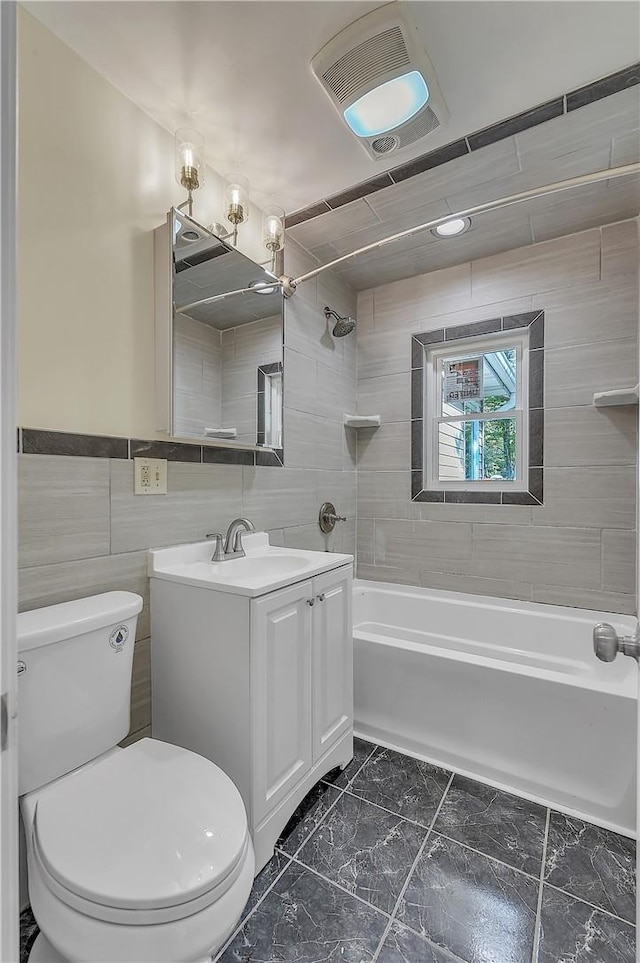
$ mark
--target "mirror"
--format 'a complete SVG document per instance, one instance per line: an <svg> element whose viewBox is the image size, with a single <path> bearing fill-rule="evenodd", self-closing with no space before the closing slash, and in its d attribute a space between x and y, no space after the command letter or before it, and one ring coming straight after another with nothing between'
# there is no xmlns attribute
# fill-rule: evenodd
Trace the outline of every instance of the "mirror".
<svg viewBox="0 0 640 963"><path fill-rule="evenodd" d="M282 448L283 296L279 287L268 284L275 276L184 214L174 209L169 213L166 225L156 231L156 342L158 349L158 381L168 377L168 391L159 384L159 428L175 437L227 443L240 447Z"/></svg>

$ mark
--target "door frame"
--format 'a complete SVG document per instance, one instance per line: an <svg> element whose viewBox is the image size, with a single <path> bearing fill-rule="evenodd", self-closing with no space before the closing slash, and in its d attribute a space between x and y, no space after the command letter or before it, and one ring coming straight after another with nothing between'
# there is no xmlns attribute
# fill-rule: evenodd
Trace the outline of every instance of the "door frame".
<svg viewBox="0 0 640 963"><path fill-rule="evenodd" d="M16 624L17 596L16 473L17 468L16 421L16 328L16 5L14 0L4 0L0 5L0 696L4 701L4 747L0 752L0 961L7 963L18 959L19 900L18 893L18 821Z"/></svg>

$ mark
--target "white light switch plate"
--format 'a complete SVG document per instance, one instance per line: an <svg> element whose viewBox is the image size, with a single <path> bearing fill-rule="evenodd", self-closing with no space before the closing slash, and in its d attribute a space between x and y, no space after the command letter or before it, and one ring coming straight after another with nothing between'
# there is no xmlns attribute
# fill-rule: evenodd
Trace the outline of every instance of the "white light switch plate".
<svg viewBox="0 0 640 963"><path fill-rule="evenodd" d="M167 494L167 459L134 458L134 495L152 495Z"/></svg>

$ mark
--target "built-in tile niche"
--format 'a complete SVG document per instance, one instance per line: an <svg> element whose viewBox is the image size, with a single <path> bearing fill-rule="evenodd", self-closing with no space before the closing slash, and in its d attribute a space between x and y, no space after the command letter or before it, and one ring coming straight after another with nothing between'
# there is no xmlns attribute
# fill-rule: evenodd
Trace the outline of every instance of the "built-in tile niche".
<svg viewBox="0 0 640 963"><path fill-rule="evenodd" d="M414 334L411 339L411 497L413 502L428 502L506 505L543 505L544 391L544 311L531 312L490 319ZM522 490L515 490L506 483L479 483L465 477L464 464L465 457L464 422L438 424L437 429L453 431L447 446L452 467L448 473L453 482L450 488L433 483L433 472L430 459L440 458L441 442L431 450L429 429L436 413L431 410L434 399L427 395L428 367L431 363L430 352L451 348L452 355L470 353L480 356L484 350L483 344L490 345L493 339L501 337L505 345L510 341L503 336L511 331L526 345L527 397L522 399L522 422L516 430L526 434L526 463L521 464ZM466 423L480 428L490 422L475 421ZM524 437L518 437L517 444L524 445ZM486 364L479 356L478 365ZM518 378L522 368L518 363Z"/></svg>

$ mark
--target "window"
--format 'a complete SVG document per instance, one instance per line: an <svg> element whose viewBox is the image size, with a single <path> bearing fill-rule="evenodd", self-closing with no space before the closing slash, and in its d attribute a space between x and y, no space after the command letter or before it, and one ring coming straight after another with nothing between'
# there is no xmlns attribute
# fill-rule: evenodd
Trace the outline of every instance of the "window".
<svg viewBox="0 0 640 963"><path fill-rule="evenodd" d="M527 433L522 400L526 396L527 354L528 335L520 333L503 338L477 341L439 348L426 349L427 390L425 394L425 472L431 489L469 487L469 481L488 490L506 487L523 491L527 486L525 468L527 448Z"/></svg>
<svg viewBox="0 0 640 963"><path fill-rule="evenodd" d="M412 496L414 500L522 504L542 504L543 349L543 312L532 313L430 332L412 337Z"/></svg>

